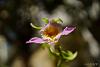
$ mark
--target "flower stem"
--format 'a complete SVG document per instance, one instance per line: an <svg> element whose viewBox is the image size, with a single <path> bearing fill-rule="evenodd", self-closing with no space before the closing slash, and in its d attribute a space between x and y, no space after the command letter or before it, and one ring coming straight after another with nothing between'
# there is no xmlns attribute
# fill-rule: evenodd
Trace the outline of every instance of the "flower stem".
<svg viewBox="0 0 100 67"><path fill-rule="evenodd" d="M59 59L57 63L57 67L61 67L62 63L62 59Z"/></svg>
<svg viewBox="0 0 100 67"><path fill-rule="evenodd" d="M59 45L58 44L57 49L60 54L59 59L58 57L57 67L61 67L63 62L63 61L61 53L61 46Z"/></svg>

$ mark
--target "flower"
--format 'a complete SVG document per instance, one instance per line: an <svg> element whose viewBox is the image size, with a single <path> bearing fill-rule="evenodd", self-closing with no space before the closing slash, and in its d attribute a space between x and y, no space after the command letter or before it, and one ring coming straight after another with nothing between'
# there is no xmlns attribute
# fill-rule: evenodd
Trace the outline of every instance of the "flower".
<svg viewBox="0 0 100 67"><path fill-rule="evenodd" d="M43 28L39 31L42 36L42 38L36 37L31 38L30 40L25 43L35 43L39 44L43 43L47 43L53 45L51 44L56 44L59 40L62 35L67 35L71 33L73 30L74 32L75 27L66 27L63 31L61 24L53 21L54 20L50 21L49 20L48 24L47 24L43 27L41 27Z"/></svg>

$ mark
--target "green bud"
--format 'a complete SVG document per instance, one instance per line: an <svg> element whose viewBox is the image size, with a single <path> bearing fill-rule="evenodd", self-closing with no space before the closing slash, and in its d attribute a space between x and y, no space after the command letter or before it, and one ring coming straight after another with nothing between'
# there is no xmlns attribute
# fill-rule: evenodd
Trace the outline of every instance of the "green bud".
<svg viewBox="0 0 100 67"><path fill-rule="evenodd" d="M62 22L63 24L63 22L60 18L56 18L52 20L53 22L60 23Z"/></svg>
<svg viewBox="0 0 100 67"><path fill-rule="evenodd" d="M42 18L42 20L43 22L48 23L49 22L48 18Z"/></svg>

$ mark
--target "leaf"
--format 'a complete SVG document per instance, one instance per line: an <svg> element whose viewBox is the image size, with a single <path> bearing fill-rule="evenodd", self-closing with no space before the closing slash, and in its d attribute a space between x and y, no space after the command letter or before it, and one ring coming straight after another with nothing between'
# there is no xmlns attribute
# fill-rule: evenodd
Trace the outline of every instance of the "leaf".
<svg viewBox="0 0 100 67"><path fill-rule="evenodd" d="M49 22L48 18L42 18L42 20L43 22L48 23Z"/></svg>
<svg viewBox="0 0 100 67"><path fill-rule="evenodd" d="M77 51L74 53L73 53L70 51L64 52L66 51L62 51L62 55L65 60L68 61L75 59L77 55Z"/></svg>
<svg viewBox="0 0 100 67"><path fill-rule="evenodd" d="M31 26L36 29L41 29L43 27L40 27L36 26L31 23L30 24Z"/></svg>

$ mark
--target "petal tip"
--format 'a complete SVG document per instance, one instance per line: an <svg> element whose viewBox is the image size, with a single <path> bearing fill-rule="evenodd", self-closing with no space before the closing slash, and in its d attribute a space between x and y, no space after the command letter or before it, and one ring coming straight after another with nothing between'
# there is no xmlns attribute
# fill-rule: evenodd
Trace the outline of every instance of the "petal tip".
<svg viewBox="0 0 100 67"><path fill-rule="evenodd" d="M31 42L27 41L26 40L26 44Z"/></svg>
<svg viewBox="0 0 100 67"><path fill-rule="evenodd" d="M76 28L77 27L72 26L68 26L70 27L67 27L63 30L62 35L67 35L74 31Z"/></svg>

